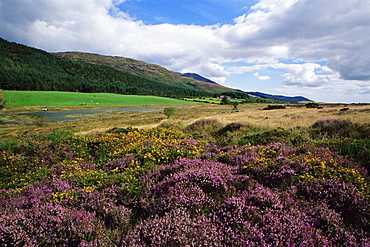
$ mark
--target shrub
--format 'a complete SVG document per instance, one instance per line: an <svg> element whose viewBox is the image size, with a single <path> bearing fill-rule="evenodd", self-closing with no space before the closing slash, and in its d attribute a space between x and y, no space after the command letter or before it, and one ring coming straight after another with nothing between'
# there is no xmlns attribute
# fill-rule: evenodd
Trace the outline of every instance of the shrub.
<svg viewBox="0 0 370 247"><path fill-rule="evenodd" d="M262 110L266 110L281 109L286 109L286 107L282 105L268 105L267 107Z"/></svg>
<svg viewBox="0 0 370 247"><path fill-rule="evenodd" d="M210 128L214 128L218 126L219 126L220 123L217 120L213 119L200 119L202 120L198 120L188 126L186 129L190 131L196 131L201 129Z"/></svg>
<svg viewBox="0 0 370 247"><path fill-rule="evenodd" d="M370 123L367 123L360 125L357 129L358 134L357 138L362 139L370 139Z"/></svg>
<svg viewBox="0 0 370 247"><path fill-rule="evenodd" d="M327 119L325 120L320 120L315 123L311 126L311 133L312 137L340 138L351 137L355 137L357 134L357 130L359 129L359 125L355 123L353 123L349 120L333 119Z"/></svg>
<svg viewBox="0 0 370 247"><path fill-rule="evenodd" d="M231 123L220 129L215 133L217 137L218 136L221 136L227 134L227 132L232 132L240 129L243 125L239 123L235 122Z"/></svg>
<svg viewBox="0 0 370 247"><path fill-rule="evenodd" d="M147 184L146 189L144 189L143 194L149 197L154 196L151 200L160 212L165 212L176 208L185 206L190 212L198 214L202 212L207 212L220 200L222 201L224 196L235 191L234 185L238 183L238 176L234 175L236 168L220 163L213 161L205 161L197 159L180 159L173 164L164 166L157 171L145 178L144 183ZM148 208L148 205L142 205L143 208Z"/></svg>
<svg viewBox="0 0 370 247"><path fill-rule="evenodd" d="M296 209L298 208L283 208L281 199L271 191L259 186L255 191L250 192L246 191L239 197L230 197L215 211L213 220L219 227L220 236L229 236L223 238L222 244L225 246L312 246L316 245L321 246L331 246L330 240L322 235L320 230L312 227L312 219L303 212Z"/></svg>
<svg viewBox="0 0 370 247"><path fill-rule="evenodd" d="M103 226L102 221L95 217L95 212L90 212L80 207L65 205L63 200L69 200L73 196L61 197L54 201L52 196L60 191L60 195L76 188L69 184L55 180L56 184L51 184L47 182L37 183L33 184L22 190L20 194L8 201L0 208L0 244L4 246L70 246L93 245L107 246L112 243L107 237L107 233Z"/></svg>
<svg viewBox="0 0 370 247"><path fill-rule="evenodd" d="M112 128L112 129L107 131L107 133L124 133L126 134L130 132L136 131L139 129L130 127L126 128L122 128L114 127L116 128Z"/></svg>
<svg viewBox="0 0 370 247"><path fill-rule="evenodd" d="M356 140L351 138L317 142L320 147L308 144L294 146L269 141L292 142L293 135L282 129L247 136L246 141L270 144L264 145L223 146L214 141L204 145L182 132L157 128L148 130L135 130L118 133L107 133L86 137L82 137L53 133L29 136L24 140L0 145L0 170L1 174L0 201L0 245L5 246L370 246L370 215L369 202L370 194L369 177L364 168L332 150L338 149L349 153L358 149L368 149L368 139ZM208 126L204 121L194 125L195 131ZM239 125L230 124L225 132L237 130ZM360 150L351 158L359 160Z"/></svg>
<svg viewBox="0 0 370 247"><path fill-rule="evenodd" d="M169 107L166 108L165 107L163 113L165 114L167 118L171 118L169 117L175 114L175 108Z"/></svg>
<svg viewBox="0 0 370 247"><path fill-rule="evenodd" d="M185 128L185 131L191 133L193 137L193 138L198 139L209 139L209 140L214 138L213 135L219 127L221 125L217 120L213 119L200 119L191 124Z"/></svg>
<svg viewBox="0 0 370 247"><path fill-rule="evenodd" d="M281 129L274 129L272 130L271 130L259 133L246 135L241 137L238 141L238 145L243 145L247 144L256 145L266 145L272 143L283 143L290 144L291 142L291 132Z"/></svg>
<svg viewBox="0 0 370 247"><path fill-rule="evenodd" d="M235 100L232 104L233 106L233 110L237 111L238 109L238 105L240 104L236 101Z"/></svg>
<svg viewBox="0 0 370 247"><path fill-rule="evenodd" d="M319 103L315 103L312 102L305 104L306 108L322 108Z"/></svg>
<svg viewBox="0 0 370 247"><path fill-rule="evenodd" d="M167 213L163 216L153 216L139 224L126 236L122 242L122 246L134 246L132 247L146 246L212 246L210 247L224 246L221 242L221 237L217 228L210 221L210 220L203 216L195 218L188 213L185 208L177 208Z"/></svg>
<svg viewBox="0 0 370 247"><path fill-rule="evenodd" d="M0 110L5 107L5 104L4 93L3 89L0 89Z"/></svg>
<svg viewBox="0 0 370 247"><path fill-rule="evenodd" d="M337 152L341 155L349 158L355 162L360 164L367 169L368 173L370 173L370 139L363 139L343 138L337 138L331 139L316 143L319 145L323 145L327 147L331 150Z"/></svg>
<svg viewBox="0 0 370 247"><path fill-rule="evenodd" d="M297 194L304 196L308 201L315 202L326 203L329 207L337 212L345 221L347 225L359 227L366 231L370 231L370 222L364 219L370 219L370 207L366 198L362 194L358 192L353 184L344 183L344 182L332 179L325 180L317 179L310 180L307 180L300 184Z"/></svg>
<svg viewBox="0 0 370 247"><path fill-rule="evenodd" d="M227 96L224 96L221 101L220 104L222 105L226 105L230 104L230 102Z"/></svg>

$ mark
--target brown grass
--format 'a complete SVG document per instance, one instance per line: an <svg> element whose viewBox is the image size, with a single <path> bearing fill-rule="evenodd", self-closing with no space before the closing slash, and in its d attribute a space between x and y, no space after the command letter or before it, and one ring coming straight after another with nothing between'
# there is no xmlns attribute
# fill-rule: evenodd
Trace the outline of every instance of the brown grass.
<svg viewBox="0 0 370 247"><path fill-rule="evenodd" d="M303 128L313 125L317 120L330 119L348 119L354 123L364 124L365 123L370 123L370 105L335 105L324 107L324 109L308 109L304 107L287 107L286 109L268 110L262 110L267 104L243 104L239 105L239 111L232 111L233 106L225 105L215 105L207 104L194 106L187 108L176 108L175 115L168 120L162 111L142 112L130 112L110 117L103 117L92 119L66 121L62 122L47 122L40 124L40 120L34 119L25 119L22 124L8 124L0 125L0 140L11 140L24 133L32 131L33 132L49 130L68 130L81 135L100 133L112 128L117 127L153 128L158 126L168 128L184 130L193 123L200 120L216 120L220 128L234 122L264 130L280 128L288 129ZM26 111L30 109L18 109L4 109L0 113ZM339 110L347 106L350 110L343 112Z"/></svg>

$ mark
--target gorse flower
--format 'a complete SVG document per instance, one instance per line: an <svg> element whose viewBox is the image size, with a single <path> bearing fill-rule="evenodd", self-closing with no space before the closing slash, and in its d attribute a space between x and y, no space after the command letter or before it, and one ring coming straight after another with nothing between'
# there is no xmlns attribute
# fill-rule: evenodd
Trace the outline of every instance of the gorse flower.
<svg viewBox="0 0 370 247"><path fill-rule="evenodd" d="M247 145L219 146L215 143L205 143L195 140L182 132L158 128L149 130L128 129L124 131L101 134L87 137L77 136L67 133L54 133L28 136L18 142L0 145L0 246L370 246L370 241L370 190L368 172L360 165L323 146L308 144L294 146L280 143L271 143L264 145ZM337 145L335 141L325 143L329 147ZM343 140L337 143L346 143L350 140Z"/></svg>

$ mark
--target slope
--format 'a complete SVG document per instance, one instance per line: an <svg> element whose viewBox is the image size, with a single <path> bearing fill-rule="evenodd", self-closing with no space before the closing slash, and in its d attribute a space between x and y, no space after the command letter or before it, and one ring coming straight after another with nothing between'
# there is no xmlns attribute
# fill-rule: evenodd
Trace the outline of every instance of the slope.
<svg viewBox="0 0 370 247"><path fill-rule="evenodd" d="M128 72L135 75L143 77L147 79L155 81L164 83L170 85L183 87L187 88L198 89L204 91L215 93L220 93L228 91L234 91L234 90L215 83L211 83L182 76L175 72L169 70L161 66L129 58L120 57L114 56L107 56L96 54L91 53L75 52L62 52L54 54L59 57L67 58L74 61L81 61L96 64L108 66L119 70Z"/></svg>
<svg viewBox="0 0 370 247"><path fill-rule="evenodd" d="M0 38L0 78L0 88L7 90L27 90L50 91L92 92L101 92L140 95L149 95L175 97L202 96L210 96L214 94L184 85L172 85L153 80L135 75L131 73L100 65L82 62L73 61L55 56L44 51L23 45L10 42Z"/></svg>

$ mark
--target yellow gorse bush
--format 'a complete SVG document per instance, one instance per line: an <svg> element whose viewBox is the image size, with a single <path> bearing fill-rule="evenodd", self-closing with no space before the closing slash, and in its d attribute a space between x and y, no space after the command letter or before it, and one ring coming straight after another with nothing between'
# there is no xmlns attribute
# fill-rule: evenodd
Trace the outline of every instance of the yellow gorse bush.
<svg viewBox="0 0 370 247"><path fill-rule="evenodd" d="M120 189L126 193L133 194L138 194L141 188L137 175L147 171L160 164L167 164L183 157L198 157L201 150L201 145L192 140L188 140L189 136L180 131L172 131L158 128L150 130L135 130L125 133L107 133L89 137L73 136L70 146L77 156L71 160L65 160L61 166L63 167L59 178L66 180L73 181L78 186L85 189L86 192L91 192L97 189L101 189L110 184L118 185ZM112 169L106 169L105 166L110 161L122 158L126 158L131 159L125 168L116 167ZM94 167L88 168L92 161Z"/></svg>
<svg viewBox="0 0 370 247"><path fill-rule="evenodd" d="M245 146L244 148L235 150L229 153L221 153L221 157L231 157L241 155L247 151L254 154L250 161L244 163L241 168L248 172L252 172L256 174L256 176L267 176L272 171L276 170L277 167L283 165L277 161L283 157L284 162L292 164L300 164L304 165L304 169L301 169L295 178L303 181L306 180L316 179L323 180L336 180L354 184L356 189L363 194L368 196L370 193L370 187L365 178L365 174L359 170L350 163L338 155L334 155L328 148L316 149L311 145L308 149L300 146L301 151L289 154L289 150L285 151L284 149L284 145L278 144L263 146Z"/></svg>
<svg viewBox="0 0 370 247"><path fill-rule="evenodd" d="M86 144L82 145L79 139L75 148L79 155L79 156L87 158L94 157L97 165L130 154L141 158L142 162L163 163L167 164L181 157L196 157L201 150L200 145L189 142L186 141L187 135L180 131L174 131L158 128L159 129L145 130L137 130L126 133L108 133L90 137L86 137L84 141Z"/></svg>

